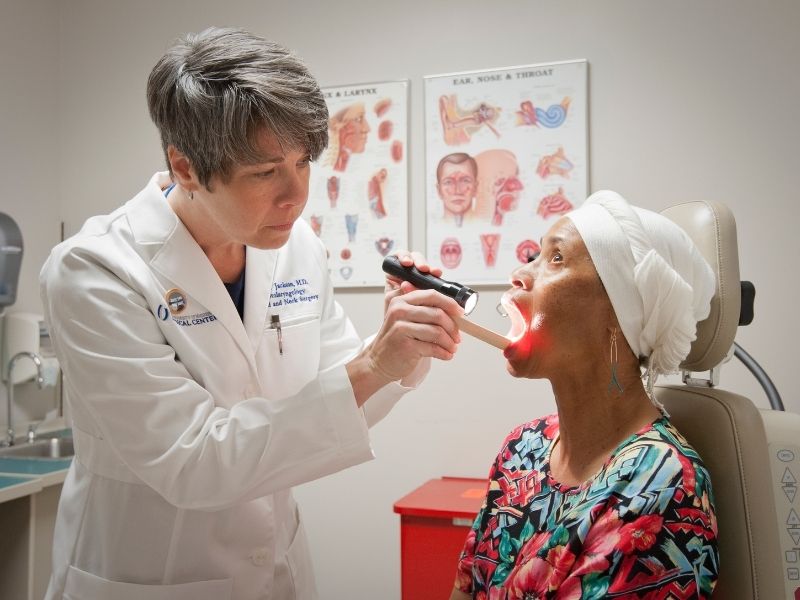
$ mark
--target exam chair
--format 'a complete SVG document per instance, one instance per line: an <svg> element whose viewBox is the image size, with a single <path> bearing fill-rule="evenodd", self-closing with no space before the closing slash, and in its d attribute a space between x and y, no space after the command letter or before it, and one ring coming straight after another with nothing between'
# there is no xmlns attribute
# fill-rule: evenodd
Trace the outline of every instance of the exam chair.
<svg viewBox="0 0 800 600"><path fill-rule="evenodd" d="M720 560L719 578L713 597L727 600L800 600L800 494L797 490L800 479L800 415L774 410L759 410L749 398L718 388L720 367L731 355L738 326L748 322L747 312L752 319L752 297L746 298L742 312L742 286L739 277L736 225L730 210L719 203L691 202L666 209L662 213L686 231L714 270L717 280L717 290L712 300L710 316L698 325L697 338L681 367L684 385L656 385L655 394L670 414L672 421L700 454L711 476L719 531L718 539Z"/></svg>

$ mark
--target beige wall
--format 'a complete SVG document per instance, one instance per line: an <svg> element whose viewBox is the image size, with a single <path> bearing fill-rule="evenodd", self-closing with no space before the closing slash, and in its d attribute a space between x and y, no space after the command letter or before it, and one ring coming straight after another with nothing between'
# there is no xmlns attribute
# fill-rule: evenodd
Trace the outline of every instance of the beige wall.
<svg viewBox="0 0 800 600"><path fill-rule="evenodd" d="M58 157L59 121L57 114L60 91L57 79L58 67L58 22L55 1L0 0L0 177L3 187L0 197L0 211L10 214L23 231L25 247L16 307L40 312L37 273L53 244L59 240L60 205L58 191Z"/></svg>
<svg viewBox="0 0 800 600"><path fill-rule="evenodd" d="M60 3L58 48L35 37L53 29L52 15L40 5L25 9L30 37L4 22L0 28L33 54L15 53L22 65L3 65L0 75L20 69L31 98L13 105L19 117L9 115L4 101L0 127L13 127L14 137L0 139L3 157L23 144L28 155L1 161L6 189L1 205L17 212L29 242L43 247L52 240L55 215L60 214L71 234L88 215L111 210L139 189L162 162L157 136L147 117L143 89L148 71L175 35L214 24L242 26L289 45L305 57L323 85L406 78L411 81L411 238L415 248L424 247L423 75L579 58L589 59L591 187L617 189L636 204L655 209L693 198L725 201L738 217L742 275L757 284L756 322L737 337L770 373L792 411L800 412L800 387L794 374L800 326L795 306L798 295L796 238L800 85L800 4L790 0L765 3L679 0L659 3L636 0L543 2L534 0L365 2L161 1L120 2L75 0ZM372 433L377 460L300 488L297 494L306 517L323 598L399 598L399 535L391 503L427 479L444 475L484 476L503 437L515 424L554 409L547 383L510 379L497 352L467 339L452 364L436 364L423 389L407 397ZM375 330L380 319L381 299L376 292L346 292L339 297L363 335ZM723 371L722 385L765 403L762 391L741 365L733 363ZM477 320L498 330L506 326L492 311L500 291L484 290ZM23 301L35 304L33 263L45 256L42 250L27 255ZM53 60L58 60L58 85L53 84ZM43 152L49 159L44 167L36 162Z"/></svg>
<svg viewBox="0 0 800 600"><path fill-rule="evenodd" d="M0 195L0 211L7 213L17 222L24 235L24 252L16 304L9 311L41 312L38 289L38 272L51 247L60 240L60 200L58 190L59 153L58 148L59 133L58 102L60 94L58 79L58 17L56 0L0 0L0 180L2 184ZM55 405L55 394L52 388L40 392L33 384L23 384L18 391L17 433L25 433L24 421L42 416ZM0 385L0 422L6 422L6 388Z"/></svg>

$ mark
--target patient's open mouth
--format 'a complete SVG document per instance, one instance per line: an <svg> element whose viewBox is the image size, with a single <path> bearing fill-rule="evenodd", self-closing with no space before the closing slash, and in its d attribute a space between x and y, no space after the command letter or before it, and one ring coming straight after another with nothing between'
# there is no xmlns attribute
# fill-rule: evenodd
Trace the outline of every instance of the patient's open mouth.
<svg viewBox="0 0 800 600"><path fill-rule="evenodd" d="M513 290L503 295L500 305L504 314L509 317L511 324L510 330L506 336L510 342L503 355L511 362L525 361L535 353L545 352L550 346L549 336L544 326L544 315L540 312L529 312L530 308L525 304L518 304L515 300Z"/></svg>
<svg viewBox="0 0 800 600"><path fill-rule="evenodd" d="M510 329L506 335L513 342L517 341L523 337L528 327L526 320L519 307L513 300L507 292L501 299L501 305L504 311L510 320Z"/></svg>

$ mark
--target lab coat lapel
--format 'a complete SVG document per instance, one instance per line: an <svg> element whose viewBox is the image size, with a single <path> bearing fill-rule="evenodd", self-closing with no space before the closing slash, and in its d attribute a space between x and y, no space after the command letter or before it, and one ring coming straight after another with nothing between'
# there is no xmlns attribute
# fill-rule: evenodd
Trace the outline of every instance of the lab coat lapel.
<svg viewBox="0 0 800 600"><path fill-rule="evenodd" d="M196 300L207 310L213 313L234 339L247 359L253 372L257 373L254 354L241 319L224 285L205 254L182 223L178 220L174 231L153 259L151 266L185 292L190 300L185 312L190 313L200 308L191 306L192 300ZM246 278L245 286L250 286L250 279Z"/></svg>
<svg viewBox="0 0 800 600"><path fill-rule="evenodd" d="M254 355L257 351L265 328L271 290L273 283L275 268L280 250L262 250L248 247L246 251L244 319L244 324Z"/></svg>

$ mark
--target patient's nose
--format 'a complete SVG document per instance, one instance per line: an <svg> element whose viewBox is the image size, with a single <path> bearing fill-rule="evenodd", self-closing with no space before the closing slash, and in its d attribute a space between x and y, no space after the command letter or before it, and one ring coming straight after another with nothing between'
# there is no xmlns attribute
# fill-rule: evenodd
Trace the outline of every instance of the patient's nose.
<svg viewBox="0 0 800 600"><path fill-rule="evenodd" d="M513 287L525 290L531 290L533 286L533 276L529 269L521 267L512 272L511 279L511 284Z"/></svg>

